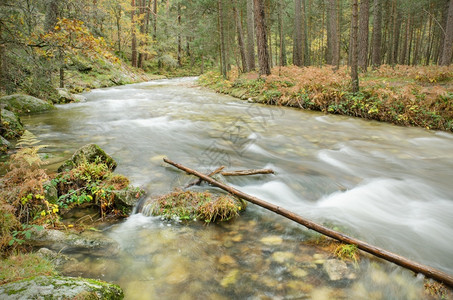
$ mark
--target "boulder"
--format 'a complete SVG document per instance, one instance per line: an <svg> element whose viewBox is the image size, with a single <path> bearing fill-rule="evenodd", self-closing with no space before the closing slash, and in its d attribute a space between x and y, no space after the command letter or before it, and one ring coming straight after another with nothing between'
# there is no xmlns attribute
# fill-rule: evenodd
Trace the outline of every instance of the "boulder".
<svg viewBox="0 0 453 300"><path fill-rule="evenodd" d="M38 276L10 283L0 286L0 299L124 299L124 294L121 288L117 285L97 280L80 278L56 276Z"/></svg>
<svg viewBox="0 0 453 300"><path fill-rule="evenodd" d="M79 95L72 94L65 88L57 88L58 96L58 103L62 103L81 102L86 101L86 97Z"/></svg>
<svg viewBox="0 0 453 300"><path fill-rule="evenodd" d="M115 197L115 203L116 207L124 213L128 214L132 211L133 207L137 204L140 198L145 192L144 190L130 186L124 189L112 191L114 193Z"/></svg>
<svg viewBox="0 0 453 300"><path fill-rule="evenodd" d="M3 104L6 109L16 113L32 113L45 111L53 109L54 107L53 105L45 101L32 96L20 94L12 94L14 95L5 96L0 98L0 104Z"/></svg>
<svg viewBox="0 0 453 300"><path fill-rule="evenodd" d="M9 110L5 109L1 109L1 118L3 125L4 131L3 136L7 139L12 139L17 138L21 136L24 130L23 126L18 116L13 112Z"/></svg>
<svg viewBox="0 0 453 300"><path fill-rule="evenodd" d="M1 136L0 137L0 152L6 152L6 150L12 148L11 143Z"/></svg>
<svg viewBox="0 0 453 300"><path fill-rule="evenodd" d="M70 170L76 166L82 163L86 162L91 163L96 161L97 157L99 157L100 161L108 165L113 172L117 165L116 161L97 145L95 144L88 144L75 151L71 159L66 161L58 168L58 172L62 172L66 170Z"/></svg>

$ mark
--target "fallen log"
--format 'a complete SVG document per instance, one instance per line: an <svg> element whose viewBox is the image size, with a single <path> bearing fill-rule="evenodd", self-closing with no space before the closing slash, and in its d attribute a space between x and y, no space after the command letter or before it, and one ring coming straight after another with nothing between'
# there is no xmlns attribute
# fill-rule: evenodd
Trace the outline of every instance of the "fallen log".
<svg viewBox="0 0 453 300"><path fill-rule="evenodd" d="M220 166L215 170L207 175L208 176L210 177L219 173L226 167L224 166ZM197 181L187 184L184 188L186 189L192 186L196 185L200 185L203 180L200 177Z"/></svg>
<svg viewBox="0 0 453 300"><path fill-rule="evenodd" d="M224 171L220 173L221 175L226 176L245 176L249 175L266 174L274 174L274 171L271 169L249 169L251 170L246 170L228 171Z"/></svg>
<svg viewBox="0 0 453 300"><path fill-rule="evenodd" d="M172 161L166 158L162 159L167 163L190 174L194 175L209 183L222 189L236 196L255 204L281 215L319 233L344 243L356 245L359 249L413 271L414 272L424 274L426 277L434 279L447 285L453 288L453 276L431 267L415 262L386 250L372 245L362 241L313 222L306 219L286 209L270 203L253 196L249 195L199 172Z"/></svg>

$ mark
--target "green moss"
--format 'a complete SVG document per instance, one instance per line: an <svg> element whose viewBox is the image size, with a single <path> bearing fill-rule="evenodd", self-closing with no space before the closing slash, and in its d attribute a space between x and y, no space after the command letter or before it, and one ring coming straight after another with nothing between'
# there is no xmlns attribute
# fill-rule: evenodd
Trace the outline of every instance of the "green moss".
<svg viewBox="0 0 453 300"><path fill-rule="evenodd" d="M23 254L13 255L7 258L0 261L0 283L5 283L15 281L26 278L42 275L51 275L57 273L51 261L50 261L35 253L29 253L27 254Z"/></svg>

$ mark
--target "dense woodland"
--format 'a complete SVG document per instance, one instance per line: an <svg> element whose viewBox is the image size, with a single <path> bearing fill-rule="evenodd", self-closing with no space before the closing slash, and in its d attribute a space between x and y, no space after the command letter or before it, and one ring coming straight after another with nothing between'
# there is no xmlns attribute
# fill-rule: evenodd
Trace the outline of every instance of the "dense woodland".
<svg viewBox="0 0 453 300"><path fill-rule="evenodd" d="M450 65L452 57L453 33L453 0L267 0L215 0L80 0L76 1L42 0L2 0L0 12L0 87L5 94L20 90L36 95L38 90L64 85L64 71L76 68L83 73L89 71L90 67L85 60L106 59L114 64L118 58L135 67L154 73L163 73L182 68L193 74L203 73L206 68L216 67L225 75L232 65L238 66L241 71L250 71L259 68L261 74L269 74L272 67L277 65L316 66L327 64L338 67L343 65L356 66L361 70L382 65Z"/></svg>

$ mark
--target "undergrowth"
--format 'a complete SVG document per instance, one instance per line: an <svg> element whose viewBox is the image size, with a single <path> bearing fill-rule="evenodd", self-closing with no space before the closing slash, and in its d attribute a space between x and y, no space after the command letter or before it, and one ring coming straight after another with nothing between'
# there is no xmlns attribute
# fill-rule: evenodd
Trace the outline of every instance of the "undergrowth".
<svg viewBox="0 0 453 300"><path fill-rule="evenodd" d="M374 71L362 75L360 79L360 93L351 93L350 77L347 68L343 67L335 72L330 66L301 68L294 66L273 68L272 74L264 78L259 78L252 73L238 75L236 71L232 72L228 81L219 74L211 72L200 77L199 83L214 89L219 92L226 93L245 99L251 98L256 102L294 107L328 113L345 115L387 122L399 125L424 127L430 129L453 131L453 91L451 84L453 77L453 67L418 67L400 66L390 67L385 65Z"/></svg>

